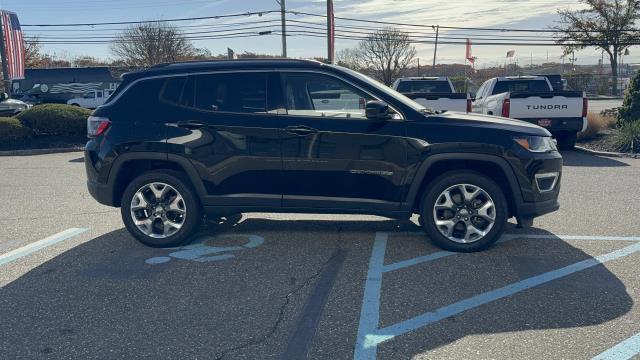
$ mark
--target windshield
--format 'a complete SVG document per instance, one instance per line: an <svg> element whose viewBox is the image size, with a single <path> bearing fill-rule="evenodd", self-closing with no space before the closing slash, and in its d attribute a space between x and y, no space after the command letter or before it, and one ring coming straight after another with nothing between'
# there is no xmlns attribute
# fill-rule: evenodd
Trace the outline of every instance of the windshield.
<svg viewBox="0 0 640 360"><path fill-rule="evenodd" d="M383 84L367 76L353 70L339 66L333 65L329 65L336 69L347 73L359 79L387 95L396 99L408 107L416 111L423 112L426 110L433 112L433 111L418 103L410 99L402 94Z"/></svg>
<svg viewBox="0 0 640 360"><path fill-rule="evenodd" d="M400 81L397 87L397 91L404 93L453 93L448 81L419 80L404 80Z"/></svg>

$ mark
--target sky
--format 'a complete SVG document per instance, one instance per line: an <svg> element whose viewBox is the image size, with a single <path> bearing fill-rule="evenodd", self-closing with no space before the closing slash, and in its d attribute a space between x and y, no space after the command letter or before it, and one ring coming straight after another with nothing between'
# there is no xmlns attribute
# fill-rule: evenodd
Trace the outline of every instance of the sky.
<svg viewBox="0 0 640 360"><path fill-rule="evenodd" d="M558 9L577 9L583 6L576 0L453 0L449 1L433 0L334 0L335 16L359 19L427 25L453 26L460 27L545 29L555 23ZM25 0L0 0L0 8L16 12L22 25L35 24L85 23L116 21L135 21L210 16L237 13L278 10L280 5L274 0ZM562 48L554 46L524 46L494 45L488 46L472 45L473 55L477 57L476 67L480 68L504 64L507 50L515 48L518 64L541 63L548 61L561 61ZM195 46L208 49L214 54L225 53L228 47L239 53L246 51L260 53L281 54L281 39L278 34L255 37L198 40L193 42ZM68 58L85 55L107 59L112 58L108 44L46 44L43 49L46 53ZM108 36L124 26L113 25L100 28L82 27L70 32L68 28L22 27L26 35L38 35L42 40L52 36ZM326 56L326 38L293 36L287 39L287 49L289 57L302 57ZM261 16L203 20L173 23L178 26L208 25L210 29L227 23L240 24L247 21L275 20L254 31L279 30L279 14L266 14ZM465 44L448 45L439 44L437 63L464 63ZM286 0L287 10L321 14L326 14L326 0ZM482 41L483 31L441 29L439 36L446 37L470 38L472 43ZM601 58L601 52L593 48L576 53L576 64L594 64ZM434 48L433 44L415 44L421 64L432 64ZM287 19L317 23L320 27L327 22L324 18L287 14ZM357 40L336 39L336 50L357 46ZM640 61L640 52L632 48L624 63L634 63ZM435 34L430 27L412 29L427 39ZM379 26L383 25L347 22L337 19L336 24L338 30L342 25ZM544 36L545 34L525 34L527 36Z"/></svg>

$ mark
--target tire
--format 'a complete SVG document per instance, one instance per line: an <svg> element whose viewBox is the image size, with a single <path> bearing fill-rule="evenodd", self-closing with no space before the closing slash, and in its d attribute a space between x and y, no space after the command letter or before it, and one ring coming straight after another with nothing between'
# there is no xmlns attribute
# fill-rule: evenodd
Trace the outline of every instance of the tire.
<svg viewBox="0 0 640 360"><path fill-rule="evenodd" d="M429 186L422 199L420 214L422 221L423 228L432 242L436 245L446 250L458 252L475 252L485 250L497 241L501 234L508 217L508 205L505 196L500 188L494 181L482 174L469 170L450 171L435 179ZM463 185L465 190L468 194L480 189L469 201L461 201L463 195L459 185ZM459 210L448 210L445 192L449 193L451 207ZM449 237L443 233L452 228L454 229ZM470 230L474 232L469 239L465 239ZM485 219L493 216L493 223L489 226L490 221ZM440 227L436 223L436 215L441 223ZM456 225L450 226L442 225L443 223ZM481 213L486 204L488 208ZM468 228L467 223L473 225ZM487 204L489 203L493 203L492 207Z"/></svg>
<svg viewBox="0 0 640 360"><path fill-rule="evenodd" d="M74 104L71 104L71 106L80 107L80 105L76 103L72 103Z"/></svg>
<svg viewBox="0 0 640 360"><path fill-rule="evenodd" d="M575 146L577 139L577 133L562 133L564 134L559 134L556 138L559 150L573 150Z"/></svg>
<svg viewBox="0 0 640 360"><path fill-rule="evenodd" d="M137 240L146 245L153 247L175 247L187 243L199 228L202 221L202 208L195 192L188 181L180 173L170 170L147 172L135 178L124 190L121 203L121 215L126 228ZM143 208L139 197L133 199L142 190L142 200L150 205ZM136 220L151 223L139 227L134 221L134 217L140 217ZM156 201L156 192L164 194L162 198L167 201ZM131 209L134 202L142 208L132 213ZM162 215L155 216L155 211ZM172 225L180 225L179 228ZM155 192L151 190L152 185ZM168 226L164 224L174 224Z"/></svg>

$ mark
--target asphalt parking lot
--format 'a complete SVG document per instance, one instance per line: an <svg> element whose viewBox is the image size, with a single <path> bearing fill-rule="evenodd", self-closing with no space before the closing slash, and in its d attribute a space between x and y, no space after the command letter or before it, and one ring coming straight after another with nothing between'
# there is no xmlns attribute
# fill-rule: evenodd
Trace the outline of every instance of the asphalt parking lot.
<svg viewBox="0 0 640 360"><path fill-rule="evenodd" d="M0 358L81 358L328 359L492 359L501 358L627 359L640 353L640 219L640 160L597 157L575 152L566 152L559 211L537 219L530 230L508 226L507 234L493 249L477 254L455 254L442 251L426 241L415 221L399 221L367 216L280 214L250 214L209 222L191 245L175 249L152 249L139 244L124 230L118 210L98 205L86 191L82 153L0 158L1 225L0 240Z"/></svg>

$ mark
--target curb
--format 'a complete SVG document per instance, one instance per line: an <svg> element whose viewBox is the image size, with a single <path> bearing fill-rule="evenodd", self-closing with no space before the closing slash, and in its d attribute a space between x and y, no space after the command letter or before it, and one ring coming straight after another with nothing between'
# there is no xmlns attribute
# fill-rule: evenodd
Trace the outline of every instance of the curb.
<svg viewBox="0 0 640 360"><path fill-rule="evenodd" d="M84 151L84 147L76 147L72 148L61 148L39 149L12 150L4 151L0 151L0 156L25 156L36 155L53 154L60 153L77 152Z"/></svg>
<svg viewBox="0 0 640 360"><path fill-rule="evenodd" d="M594 155L609 157L624 158L634 158L636 159L640 157L640 154L623 153L613 152L598 151L589 149L579 146L576 145L574 149L577 151Z"/></svg>

